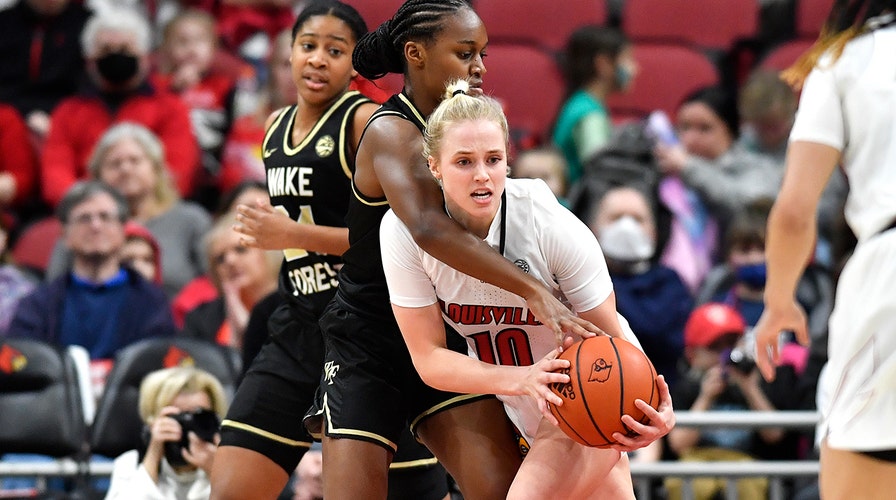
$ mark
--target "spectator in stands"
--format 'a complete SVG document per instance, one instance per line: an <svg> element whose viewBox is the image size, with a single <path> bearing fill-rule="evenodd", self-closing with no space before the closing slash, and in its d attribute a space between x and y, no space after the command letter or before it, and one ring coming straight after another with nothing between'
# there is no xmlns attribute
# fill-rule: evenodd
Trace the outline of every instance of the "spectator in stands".
<svg viewBox="0 0 896 500"><path fill-rule="evenodd" d="M567 162L561 151L553 147L538 147L522 151L518 154L511 167L511 173L514 178L539 178L543 180L560 201L564 203L568 185L567 178Z"/></svg>
<svg viewBox="0 0 896 500"><path fill-rule="evenodd" d="M200 500L209 498L210 484L208 479L216 451L217 433L213 442L203 440L196 432L190 431L187 435L189 446L172 446L181 441L187 431L174 416L192 413L194 422L216 424L226 414L227 404L221 383L211 373L192 367L175 367L155 371L146 376L140 385L139 400L139 413L146 427L144 434L147 449L127 451L115 459L107 500L127 499L156 500Z"/></svg>
<svg viewBox="0 0 896 500"><path fill-rule="evenodd" d="M765 247L765 228L771 199L760 203L755 203L738 214L729 226L722 245L722 263L714 267L707 276L697 296L699 303L714 302L725 303L737 310L749 328L755 324L762 312L762 298L766 276L764 251Z"/></svg>
<svg viewBox="0 0 896 500"><path fill-rule="evenodd" d="M206 272L196 277L184 286L181 290L172 300L172 308L177 328L183 328L185 315L201 304L214 300L219 296L218 290L209 274L209 270L206 266ZM268 193L264 182L254 181L245 181L224 194L219 201L219 206L213 216L217 219L236 209L237 205L244 204L255 205L256 200L260 198L264 200L268 200ZM202 254L205 261L205 250L203 246Z"/></svg>
<svg viewBox="0 0 896 500"><path fill-rule="evenodd" d="M697 303L722 302L736 308L750 328L755 325L764 309L763 298L766 281L766 231L768 215L773 199L755 201L735 217L726 234L723 244L723 263L713 268L707 276L697 297ZM797 300L807 313L810 336L814 341L820 341L826 337L828 320L833 306L833 284L831 275L826 268L813 263L807 266L800 279L797 289ZM786 358L800 367L805 363L806 348L789 341L786 345L788 351Z"/></svg>
<svg viewBox="0 0 896 500"><path fill-rule="evenodd" d="M612 93L627 90L637 72L637 65L633 57L628 39L620 32L612 28L589 25L578 29L570 35L566 47L563 67L567 88L567 98L560 110L553 132L553 142L565 155L568 165L568 182L575 183L582 174L582 167L585 161L610 140L613 126L604 100Z"/></svg>
<svg viewBox="0 0 896 500"><path fill-rule="evenodd" d="M9 234L8 218L0 216L0 290L4 291L0 295L0 338L6 336L8 328L20 300L32 292L36 284L36 280L18 268L10 259L8 250Z"/></svg>
<svg viewBox="0 0 896 500"><path fill-rule="evenodd" d="M736 144L740 123L735 97L723 87L712 86L702 88L687 96L679 107L676 121L677 135L674 141L657 141L654 150L659 168L665 175L659 189L660 199L673 215L670 239L664 250L663 263L677 270L695 294L709 269L717 262L718 241L734 214L751 201L764 196L773 196L780 185L782 172L773 162L768 161Z"/></svg>
<svg viewBox="0 0 896 500"><path fill-rule="evenodd" d="M242 235L232 229L237 222L234 211L219 218L204 239L210 277L218 290L218 298L199 305L186 315L182 335L200 338L236 348L242 349L243 337L252 308L261 300L276 290L281 253L243 245L240 241Z"/></svg>
<svg viewBox="0 0 896 500"><path fill-rule="evenodd" d="M685 98L678 109L676 124L677 132L680 143L676 145L658 143L655 152L659 166L666 175L680 177L688 187L692 189L722 226L726 226L733 216L749 203L759 198L774 197L781 183L782 171L778 166L764 158L748 151L736 142L739 134L740 120L735 97L723 87L714 86L700 89Z"/></svg>
<svg viewBox="0 0 896 500"><path fill-rule="evenodd" d="M752 343L744 320L734 308L720 303L708 303L696 308L687 321L684 335L686 364L673 396L678 407L695 412L718 411L767 411L795 409L798 403L793 391L797 380L791 368L779 368L780 380L773 385L764 383L752 359ZM748 461L758 459L796 459L796 434L780 428L745 429L741 428L702 428L678 426L669 433L667 442L671 451L684 461ZM738 498L742 500L766 499L767 478L750 478L737 481ZM692 483L695 500L710 500L718 493L725 491L725 480L718 478L697 478ZM670 500L682 499L680 478L670 478L665 481Z"/></svg>
<svg viewBox="0 0 896 500"><path fill-rule="evenodd" d="M693 299L676 271L656 262L656 226L653 207L649 198L639 190L628 187L615 187L606 192L594 208L587 222L597 237L607 263L616 293L616 309L626 318L658 372L663 375L670 387L674 387L678 378L678 365L682 359L684 343L683 338L684 326L693 307Z"/></svg>
<svg viewBox="0 0 896 500"><path fill-rule="evenodd" d="M323 499L323 494L322 471L323 467L322 460L322 453L316 443L309 451L304 454L297 467L295 473L296 477L293 490L294 495L292 500L314 500Z"/></svg>
<svg viewBox="0 0 896 500"><path fill-rule="evenodd" d="M21 219L29 217L24 211L28 204L32 202L35 194L38 180L38 161L37 152L32 145L26 125L18 111L14 107L0 102L0 217L5 215Z"/></svg>
<svg viewBox="0 0 896 500"><path fill-rule="evenodd" d="M770 158L783 172L786 148L797 110L797 94L787 83L782 80L777 71L758 69L750 77L741 89L738 106L742 120L740 143L745 149ZM834 266L832 243L845 228L841 216L849 188L842 170L838 169L833 172L823 193L818 206L818 222L819 240L816 245L815 257L818 262L830 268Z"/></svg>
<svg viewBox="0 0 896 500"><path fill-rule="evenodd" d="M205 268L202 245L202 237L211 225L210 216L202 207L192 202L182 200L172 185L166 168L163 145L155 134L145 127L136 123L124 122L116 125L105 132L99 140L88 163L90 176L111 186L123 195L128 202L130 218L142 224L153 233L161 250L163 287L169 298L175 296L189 281L203 273ZM61 252L55 252L47 273L51 277L59 274L61 264L67 260Z"/></svg>
<svg viewBox="0 0 896 500"><path fill-rule="evenodd" d="M248 180L265 181L265 173L261 150L265 132L264 123L274 111L296 102L297 90L293 80L290 60L292 53L292 30L284 30L274 40L268 63L268 75L267 84L260 93L257 109L253 112L236 119L224 146L221 171L218 179L220 191L226 192L231 190L240 183Z"/></svg>
<svg viewBox="0 0 896 500"><path fill-rule="evenodd" d="M783 166L787 144L797 107L797 97L793 89L781 79L777 71L760 68L752 72L740 91L738 98L738 110L741 118L739 144L747 150L763 155Z"/></svg>
<svg viewBox="0 0 896 500"><path fill-rule="evenodd" d="M221 154L225 138L229 132L234 118L234 102L238 82L233 76L213 65L218 43L216 20L210 13L196 9L185 9L175 16L165 28L160 49L159 70L152 80L158 88L177 94L189 106L193 129L201 150L202 169L197 187L200 191L196 195L209 207L213 207L219 195L216 179L221 167Z"/></svg>
<svg viewBox="0 0 896 500"><path fill-rule="evenodd" d="M183 197L193 194L199 163L198 147L192 131L187 107L177 96L155 89L148 81L149 66L150 34L146 20L130 10L108 9L95 14L86 25L82 37L82 48L86 61L88 78L78 95L64 99L53 112L42 159L43 197L54 207L70 185L86 175L88 160L98 139L113 124L128 121L140 123L154 132L165 146L165 158L177 188Z"/></svg>
<svg viewBox="0 0 896 500"><path fill-rule="evenodd" d="M14 5L0 12L0 58L4 63L0 68L0 100L11 103L25 119L36 138L43 138L49 129L49 114L62 99L76 93L84 73L84 62L79 41L84 26L89 16L89 12L80 1L62 0L17 0Z"/></svg>
<svg viewBox="0 0 896 500"><path fill-rule="evenodd" d="M168 303L161 288L148 282L137 272L122 266L119 254L125 239L123 226L128 216L128 204L116 190L98 181L83 181L72 186L60 202L57 211L63 226L63 238L72 255L72 265L65 275L43 284L20 302L9 329L9 336L33 338L65 346L75 344L85 346L92 359L110 359L122 347L148 337L174 335L174 327Z"/></svg>
<svg viewBox="0 0 896 500"><path fill-rule="evenodd" d="M123 263L141 274L148 281L161 286L162 269L161 264L161 250L155 238L149 230L135 221L128 221L124 226L126 239L120 254Z"/></svg>

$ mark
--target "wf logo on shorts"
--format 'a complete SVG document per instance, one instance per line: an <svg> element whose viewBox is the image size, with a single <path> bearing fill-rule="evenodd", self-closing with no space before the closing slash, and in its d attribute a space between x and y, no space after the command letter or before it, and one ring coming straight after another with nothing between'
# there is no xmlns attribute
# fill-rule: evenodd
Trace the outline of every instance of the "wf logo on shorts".
<svg viewBox="0 0 896 500"><path fill-rule="evenodd" d="M327 385L332 385L335 377L340 367L332 361L325 362L324 375L324 380L329 384Z"/></svg>

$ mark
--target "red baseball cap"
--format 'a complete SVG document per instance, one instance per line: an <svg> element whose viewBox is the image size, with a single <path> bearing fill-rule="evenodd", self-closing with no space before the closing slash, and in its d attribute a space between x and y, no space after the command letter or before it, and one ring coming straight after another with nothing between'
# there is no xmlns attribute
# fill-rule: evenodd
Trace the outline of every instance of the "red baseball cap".
<svg viewBox="0 0 896 500"><path fill-rule="evenodd" d="M707 303L696 308L689 317L685 325L684 338L685 345L690 347L695 346L706 347L726 335L735 334L739 336L744 334L746 327L745 321L736 309L722 303Z"/></svg>

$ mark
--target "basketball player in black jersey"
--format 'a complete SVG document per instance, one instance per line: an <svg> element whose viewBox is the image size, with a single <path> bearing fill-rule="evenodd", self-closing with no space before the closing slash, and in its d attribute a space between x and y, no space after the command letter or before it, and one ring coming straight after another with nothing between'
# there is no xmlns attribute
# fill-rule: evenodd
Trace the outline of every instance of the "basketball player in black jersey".
<svg viewBox="0 0 896 500"><path fill-rule="evenodd" d="M334 295L342 252L348 248L348 230L344 227L355 153L363 126L377 106L357 92L347 90L352 76L351 53L357 39L367 31L363 19L352 7L333 1L317 1L305 7L293 26L291 66L298 93L297 104L274 112L266 122L266 134L262 147L270 201L240 208L239 227L245 244L284 251L279 290L283 301L269 319L269 338L241 384L222 427L222 438L212 473L212 498L217 499L277 498L312 441L300 422L313 400L323 366L323 344L317 321L324 307ZM413 460L415 475L402 470L400 476L415 483L434 486L426 493L440 499L448 492L445 471L423 447L409 439L402 460ZM390 491L393 498L430 498L419 492L400 494Z"/></svg>
<svg viewBox="0 0 896 500"><path fill-rule="evenodd" d="M443 198L422 157L422 131L426 116L436 107L448 79L468 78L477 89L486 70L483 60L487 38L483 24L466 0L407 0L391 19L360 40L352 57L356 68L365 78L376 79L389 72L404 73L404 92L391 98L370 120L359 147L347 220L351 247L345 254L336 295L320 320L326 344L325 375L321 385L320 414L305 420L307 425L322 424L324 493L327 499L386 498L387 472L397 440L406 421L458 482L466 500L504 498L520 462L512 430L499 402L492 397L444 393L427 387L418 377L391 311L379 250L379 220L390 206L426 251L459 270L523 296L535 316L559 336L599 331L591 324L576 317L541 284L526 275L475 236L465 231L445 214Z"/></svg>

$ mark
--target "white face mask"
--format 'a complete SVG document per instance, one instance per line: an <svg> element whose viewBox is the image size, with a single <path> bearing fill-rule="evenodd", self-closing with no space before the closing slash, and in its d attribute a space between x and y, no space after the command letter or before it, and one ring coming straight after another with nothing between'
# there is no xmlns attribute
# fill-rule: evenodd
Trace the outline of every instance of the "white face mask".
<svg viewBox="0 0 896 500"><path fill-rule="evenodd" d="M654 253L655 244L648 236L637 221L632 217L626 215L598 231L598 238L603 254L612 259L622 261L643 261L649 259Z"/></svg>

